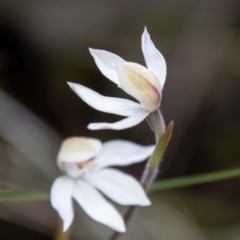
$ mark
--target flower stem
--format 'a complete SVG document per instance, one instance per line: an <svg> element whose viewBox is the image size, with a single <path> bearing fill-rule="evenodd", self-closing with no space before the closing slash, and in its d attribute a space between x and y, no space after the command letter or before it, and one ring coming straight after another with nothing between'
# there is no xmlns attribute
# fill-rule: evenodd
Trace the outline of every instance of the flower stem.
<svg viewBox="0 0 240 240"><path fill-rule="evenodd" d="M161 113L159 109L149 115L148 122L156 137L156 146L154 151L152 155L148 161L145 167L142 177L140 181L143 188L147 193L153 182L157 175L160 162L161 162L163 154L171 138L173 129L173 122L170 123L166 129L164 121ZM135 206L130 206L127 210L124 216L124 220L127 227L128 226L130 221L135 215L139 207ZM121 233L116 232L111 236L110 240L115 240L119 239L122 235Z"/></svg>
<svg viewBox="0 0 240 240"><path fill-rule="evenodd" d="M156 146L152 155L148 161L148 163L147 167L149 171L157 168L157 170L162 159L162 157L168 145L170 140L171 140L173 129L174 124L173 121L171 121L164 133L159 136L158 135L158 140Z"/></svg>
<svg viewBox="0 0 240 240"><path fill-rule="evenodd" d="M165 132L165 128L166 128L164 120L162 115L160 109L158 109L154 112L149 114L147 121L151 129L154 133L156 138L156 143L157 143L160 136Z"/></svg>

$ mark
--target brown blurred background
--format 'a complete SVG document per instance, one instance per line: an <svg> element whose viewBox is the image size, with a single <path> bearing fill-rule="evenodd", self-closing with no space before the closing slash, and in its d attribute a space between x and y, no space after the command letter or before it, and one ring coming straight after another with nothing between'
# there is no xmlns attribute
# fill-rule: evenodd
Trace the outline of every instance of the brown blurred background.
<svg viewBox="0 0 240 240"><path fill-rule="evenodd" d="M0 172L0 189L18 189L49 191L53 179L60 173L55 164L55 159L61 139L72 135L97 137L104 141L116 138L128 139L143 144L151 144L155 141L153 135L145 122L133 128L121 131L90 131L85 128L89 122L112 122L120 118L113 115L98 112L87 105L67 86L66 81L81 83L104 95L122 97L129 97L117 88L100 73L88 51L88 47L107 50L116 53L126 60L144 64L140 43L140 39L144 26L147 27L156 46L166 58L168 71L161 108L166 121L174 120L175 124L174 135L162 164L159 179L190 175L240 167L240 14L240 2L236 0L148 0L73 0L69 1L23 0L0 0ZM231 240L240 239L240 177L223 181L175 190L150 193L153 203L151 207L142 209L123 239L131 239L198 240L202 239ZM0 203L0 239L52 239L58 216L47 201L24 203ZM73 228L72 239L105 239L110 234L110 230L86 217L82 210L78 209ZM137 177L141 175L143 164L138 164L125 169Z"/></svg>

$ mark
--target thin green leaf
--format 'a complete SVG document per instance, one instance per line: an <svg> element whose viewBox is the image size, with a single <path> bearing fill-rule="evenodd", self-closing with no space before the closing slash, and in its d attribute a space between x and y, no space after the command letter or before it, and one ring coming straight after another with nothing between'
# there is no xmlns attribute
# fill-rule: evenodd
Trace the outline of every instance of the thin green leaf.
<svg viewBox="0 0 240 240"><path fill-rule="evenodd" d="M206 183L227 179L240 176L240 168L236 168L238 169L233 169L222 171L215 172L190 176L177 178L166 180L161 180L156 182L151 186L151 190L153 191L162 190L172 189L189 186Z"/></svg>
<svg viewBox="0 0 240 240"><path fill-rule="evenodd" d="M0 191L0 203L7 202L12 202L29 201L38 201L45 200L49 199L49 193L44 192L28 191Z"/></svg>

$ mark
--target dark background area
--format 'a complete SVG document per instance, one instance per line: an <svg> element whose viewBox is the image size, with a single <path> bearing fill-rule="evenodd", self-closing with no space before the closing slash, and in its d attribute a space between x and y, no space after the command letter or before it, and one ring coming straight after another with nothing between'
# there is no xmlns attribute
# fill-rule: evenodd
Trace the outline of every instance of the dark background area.
<svg viewBox="0 0 240 240"><path fill-rule="evenodd" d="M162 52L167 62L168 72L161 105L161 109L166 122L175 121L175 127L173 137L161 167L158 179L165 179L239 167L240 162L240 5L238 0L183 1L171 0L142 0L64 1L14 0L8 1L0 0L0 146L0 188L5 189L31 189L48 191L55 176L59 173L55 164L55 159L61 139L71 136L91 136L104 141L117 138L127 139L142 144L151 144L155 141L153 135L145 122L133 128L121 131L89 131L86 127L89 122L114 122L120 117L99 112L89 107L65 83L69 81L83 84L107 96L131 98L117 88L99 72L88 50L88 47L107 50L117 54L128 61L144 64L140 39L144 26L146 26L156 47ZM125 239L224 239L231 240L240 239L240 177L223 181L175 190L150 193L153 204L149 209L142 210ZM27 239L50 239L54 234L57 215L46 201L25 203L2 203L0 209L0 240L16 238ZM106 237L110 230L91 222L80 209L74 226L73 235L77 239L99 239L100 233ZM124 169L139 178L141 174L144 164L137 164Z"/></svg>

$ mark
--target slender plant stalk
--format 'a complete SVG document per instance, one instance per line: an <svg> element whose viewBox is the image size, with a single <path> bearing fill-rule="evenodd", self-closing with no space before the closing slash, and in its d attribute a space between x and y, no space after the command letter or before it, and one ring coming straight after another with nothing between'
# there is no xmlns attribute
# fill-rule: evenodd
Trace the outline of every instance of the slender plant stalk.
<svg viewBox="0 0 240 240"><path fill-rule="evenodd" d="M142 186L146 193L149 190L153 182L157 175L160 162L161 162L163 154L171 138L172 134L173 126L173 122L170 123L166 131L165 128L165 124L162 116L159 110L158 110L149 115L148 122L150 127L153 131L155 133L156 141L156 146L154 151L152 155L148 161L145 167L142 177L140 181ZM128 226L130 222L135 215L139 207L135 206L130 206L127 210L124 216L125 225ZM111 235L110 240L115 240L119 239L122 235L122 234L118 232L114 232L112 236Z"/></svg>
<svg viewBox="0 0 240 240"><path fill-rule="evenodd" d="M158 168L149 171L148 163L147 163L141 180L141 184L143 188L147 193L149 189L156 176L158 172ZM124 221L126 226L128 226L131 221L136 214L139 207L137 206L132 206L128 208L124 216ZM120 238L122 234L123 233L115 232L114 232L110 239L111 240L116 240Z"/></svg>
<svg viewBox="0 0 240 240"><path fill-rule="evenodd" d="M165 131L166 125L165 127L165 122L161 113L160 109L157 109L156 111L152 113L148 116L147 121L149 125L149 126L155 135L156 139L156 143L157 143L159 138Z"/></svg>

